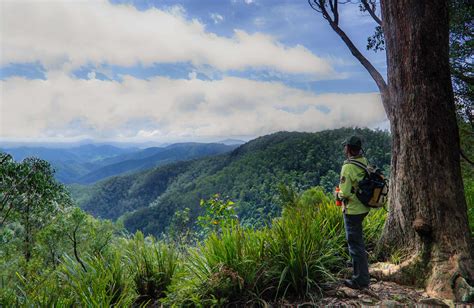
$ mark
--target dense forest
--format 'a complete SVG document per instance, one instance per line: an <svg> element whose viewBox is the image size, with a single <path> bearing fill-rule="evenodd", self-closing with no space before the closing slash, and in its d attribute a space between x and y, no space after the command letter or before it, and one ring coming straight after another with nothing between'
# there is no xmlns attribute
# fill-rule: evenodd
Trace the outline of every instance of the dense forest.
<svg viewBox="0 0 474 308"><path fill-rule="evenodd" d="M119 223L94 218L75 206L65 187L57 182L48 163L37 159L27 159L19 163L12 160L10 156L1 154L2 194L0 250L0 305L5 306L122 306L156 304L162 303L167 306L206 306L283 304L287 302L304 302L305 297L317 301L328 295L327 286L348 273L344 268L348 258L340 209L335 206L332 194L327 194L322 187L296 188L295 181L289 186L280 186L273 199L280 212L267 225L251 226L238 216L238 203L217 194L200 202L201 211L195 222L191 222L190 212L186 209L175 212L165 235L160 239L144 236L142 232L130 233ZM376 243L385 221L386 210L372 210L364 225L364 232L371 262L377 261ZM238 149L233 155L248 155L264 145L273 148L266 138L281 137L292 133L281 133L257 139L258 143ZM474 182L472 178L465 178L466 190L472 234L474 234ZM320 134L302 134L307 137L338 136L343 130L324 132ZM403 259L403 251L396 251L388 259L398 265ZM389 137L384 133L364 130L360 133L377 135L383 139ZM365 303L378 303L380 299L368 297ZM185 170L196 161L178 165ZM402 294L397 297L403 302Z"/></svg>
<svg viewBox="0 0 474 308"><path fill-rule="evenodd" d="M364 137L366 153L373 163L383 166L389 161L389 135L385 132L362 129L339 129L317 133L293 133L283 132L257 138L227 154L161 166L145 172L113 178L97 184L93 196L110 196L109 204L120 205L120 198L129 202L149 202L150 206L125 215L117 222L94 218L76 206L65 187L56 180L51 166L46 161L30 158L17 163L7 153L1 156L2 193L0 270L2 274L0 300L3 306L33 305L50 306L74 305L99 306L163 303L170 306L219 305L233 304L262 305L266 303L278 303L285 298L295 301L311 298L315 300L323 295L325 286L345 274L341 272L348 257L345 243L342 216L330 192L338 177L336 170L343 159L340 142L346 136L355 132ZM364 225L364 233L372 262L377 260L378 253L374 250L386 217L386 210L372 210ZM471 233L474 234L474 182L470 165L464 165L464 179ZM127 230L123 226L139 218L145 222L143 231L156 234L158 238ZM403 260L403 251L394 251L389 260L397 265ZM254 199L241 193L254 186L253 194L262 196ZM101 208L101 215L113 215L105 208ZM184 203L165 203L174 198ZM235 178L244 185L237 187ZM271 177L273 185L263 177Z"/></svg>
<svg viewBox="0 0 474 308"><path fill-rule="evenodd" d="M362 135L365 143L364 150L371 163L382 168L388 173L390 161L390 137L388 133L366 129L339 129L314 133L280 132L258 138L247 143L228 153L217 156L166 165L139 173L111 178L89 187L72 186L73 194L82 208L95 216L110 219L116 219L123 215L122 219L127 229L133 232L137 230L158 236L165 231L177 210L189 209L192 222L200 213L199 200L208 198L217 193L236 202L238 215L242 222L255 226L266 222L281 213L275 198L281 183L302 190L319 185L327 192L331 192L338 182L340 167L344 159L341 144L345 137L354 133Z"/></svg>

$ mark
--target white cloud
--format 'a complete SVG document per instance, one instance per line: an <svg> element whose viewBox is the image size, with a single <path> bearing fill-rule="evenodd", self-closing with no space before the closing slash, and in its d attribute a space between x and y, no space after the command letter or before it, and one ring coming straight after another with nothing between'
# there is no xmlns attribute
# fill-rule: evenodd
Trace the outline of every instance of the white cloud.
<svg viewBox="0 0 474 308"><path fill-rule="evenodd" d="M237 78L225 78L221 80L207 81L196 79L184 79L176 80L160 77L143 80L124 75L122 82L93 79L89 80L78 80L63 74L54 74L47 80L29 80L22 78L11 78L0 82L1 99L0 138L17 138L72 137L83 136L114 139L127 138L138 140L151 139L161 141L187 137L248 136L257 136L281 130L296 131L315 131L346 126L373 126L386 118L377 93L338 94L334 93L320 95L288 87L280 83L254 81Z"/></svg>
<svg viewBox="0 0 474 308"><path fill-rule="evenodd" d="M189 62L196 66L210 66L223 71L230 70L242 70L250 68L266 68L287 73L310 74L319 78L331 78L335 74L330 64L303 46L286 46L277 41L274 37L260 33L250 34L241 30L236 30L232 38L223 37L207 31L202 23L196 20L187 20L182 6L176 6L168 10L151 9L141 12L132 6L111 4L105 0L91 1L1 1L0 32L1 55L0 64L31 62L39 61L49 69L72 69L85 64L96 64L105 63L123 66L128 66L140 63L144 65L159 62Z"/></svg>
<svg viewBox="0 0 474 308"><path fill-rule="evenodd" d="M87 75L88 79L94 79L96 78L96 74L93 70L91 73L90 71Z"/></svg>
<svg viewBox="0 0 474 308"><path fill-rule="evenodd" d="M189 79L196 79L197 75L196 71L193 71L189 73L188 76Z"/></svg>
<svg viewBox="0 0 474 308"><path fill-rule="evenodd" d="M251 4L255 1L253 0L245 0L243 1L247 4Z"/></svg>
<svg viewBox="0 0 474 308"><path fill-rule="evenodd" d="M212 20L213 20L215 24L221 23L224 19L225 18L221 15L216 13L211 13L210 16Z"/></svg>

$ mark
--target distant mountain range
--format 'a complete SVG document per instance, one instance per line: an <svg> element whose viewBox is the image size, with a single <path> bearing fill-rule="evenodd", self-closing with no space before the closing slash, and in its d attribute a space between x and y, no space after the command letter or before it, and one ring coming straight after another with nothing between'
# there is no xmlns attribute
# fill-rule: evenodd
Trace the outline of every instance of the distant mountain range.
<svg viewBox="0 0 474 308"><path fill-rule="evenodd" d="M125 225L130 231L141 230L147 233L158 235L166 231L177 209L190 208L191 219L197 218L201 210L199 204L200 199L207 199L216 193L235 201L240 219L249 221L253 219L262 221L261 216L276 216L279 212L278 194L280 184L292 185L298 189L305 189L319 184L329 191L333 189L339 180L339 171L344 159L342 151L341 142L348 136L355 133L363 137L365 151L370 162L386 169L390 163L390 137L388 133L366 129L339 129L314 133L281 132L257 138L226 153L195 159L170 163L135 173L111 177L88 186L76 185L71 186L72 195L86 211L103 218L114 219L121 217ZM125 160L135 166L140 166L153 157L162 162L180 151L180 145L174 145L166 151L160 150L145 158L136 161Z"/></svg>
<svg viewBox="0 0 474 308"><path fill-rule="evenodd" d="M220 143L181 143L177 144L172 144L165 147L153 147L144 149L134 148L118 147L110 145L104 145L88 144L69 148L29 147L24 146L9 148L2 148L0 150L11 154L15 160L20 161L27 157L37 157L46 160L51 163L56 172L55 175L58 180L64 184L81 183L85 184L90 183L112 176L129 172L133 172L176 161L186 160L205 156L218 154L230 151L234 149L237 145L227 145Z"/></svg>
<svg viewBox="0 0 474 308"><path fill-rule="evenodd" d="M173 144L163 148L150 148L137 152L124 154L117 157L108 158L102 162L111 163L96 169L77 179L75 183L92 183L102 179L108 177L125 173L148 169L157 166L177 161L187 160L224 153L233 150L236 146L220 144L181 143L183 144Z"/></svg>

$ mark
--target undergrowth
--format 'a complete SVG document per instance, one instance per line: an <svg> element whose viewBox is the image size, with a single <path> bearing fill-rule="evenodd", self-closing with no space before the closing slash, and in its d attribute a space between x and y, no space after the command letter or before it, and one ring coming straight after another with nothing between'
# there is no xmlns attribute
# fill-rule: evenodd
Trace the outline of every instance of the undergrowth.
<svg viewBox="0 0 474 308"><path fill-rule="evenodd" d="M312 188L300 194L290 189L282 192L282 215L263 228L257 229L242 226L233 213L232 204L215 196L212 202L207 203L209 208L226 208L226 213L212 211L209 217L200 221L212 224L202 240L194 245L180 246L171 241L158 241L139 232L130 237L116 236L100 253L82 252L80 257L84 266L73 256L63 255L55 267L45 267L41 261L29 261L30 272L17 270L21 266L16 266L8 273L9 281L2 281L0 306L72 306L111 307L146 306L163 304L167 306L214 306L232 305L262 306L285 299L298 299L319 297L325 284L334 281L348 259L341 208L335 207L333 197L325 194L321 188ZM385 210L371 211L364 223L364 231L368 248L374 247L382 228L386 214ZM28 274L35 271L35 275Z"/></svg>

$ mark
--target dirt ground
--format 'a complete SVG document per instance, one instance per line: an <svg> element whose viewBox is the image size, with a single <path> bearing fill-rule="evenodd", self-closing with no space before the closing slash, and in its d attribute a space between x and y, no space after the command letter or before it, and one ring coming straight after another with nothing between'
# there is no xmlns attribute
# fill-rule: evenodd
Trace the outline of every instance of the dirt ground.
<svg viewBox="0 0 474 308"><path fill-rule="evenodd" d="M407 286L403 286L392 282L372 280L370 287L364 290L355 290L345 287L342 282L330 284L325 286L324 297L314 302L286 303L280 303L276 306L285 307L296 307L300 308L307 307L374 307L387 308L410 307L439 307L474 308L474 303L468 304L460 304L449 301L444 301L428 297L423 289L417 289Z"/></svg>

